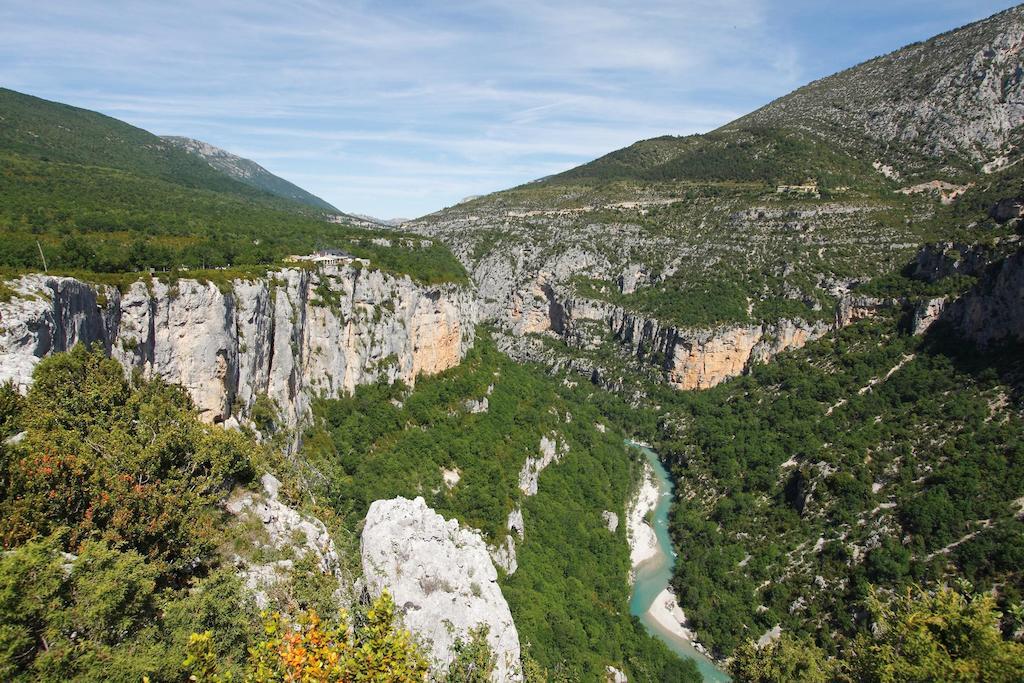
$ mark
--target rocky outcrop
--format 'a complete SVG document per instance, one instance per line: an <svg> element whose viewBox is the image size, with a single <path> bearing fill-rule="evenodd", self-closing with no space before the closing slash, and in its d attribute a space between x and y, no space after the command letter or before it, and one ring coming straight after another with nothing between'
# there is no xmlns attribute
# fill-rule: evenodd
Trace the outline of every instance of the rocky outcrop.
<svg viewBox="0 0 1024 683"><path fill-rule="evenodd" d="M851 295L843 296L837 307L835 327L844 327L860 320L873 318L880 310L898 305L897 301L874 297Z"/></svg>
<svg viewBox="0 0 1024 683"><path fill-rule="evenodd" d="M518 568L518 562L517 549L515 540L511 534L505 537L504 541L496 545L488 545L488 551L492 560L496 566L501 568L508 575L514 574Z"/></svg>
<svg viewBox="0 0 1024 683"><path fill-rule="evenodd" d="M519 487L525 497L536 495L538 488L539 476L550 464L557 462L568 449L566 444L559 445L556 437L550 438L546 435L541 437L539 447L540 457L529 457L520 471L519 480Z"/></svg>
<svg viewBox="0 0 1024 683"><path fill-rule="evenodd" d="M921 335L927 332L936 321L938 321L947 303L947 297L937 297L924 300L918 303L915 307L912 314L910 327L913 335Z"/></svg>
<svg viewBox="0 0 1024 683"><path fill-rule="evenodd" d="M962 337L970 341L983 350L989 350L1004 344L1024 341L1024 250L1020 250L988 268L978 284L961 297L945 306L939 319L952 327Z"/></svg>
<svg viewBox="0 0 1024 683"><path fill-rule="evenodd" d="M1002 199L992 206L989 216L999 224L1006 223L1013 220L1019 220L1024 214L1024 195L1021 196Z"/></svg>
<svg viewBox="0 0 1024 683"><path fill-rule="evenodd" d="M927 245L919 251L910 267L909 274L912 278L932 283L953 275L976 276L982 272L987 264L993 257L992 249L983 245L969 244L954 242L943 242Z"/></svg>
<svg viewBox="0 0 1024 683"><path fill-rule="evenodd" d="M226 510L244 522L250 519L257 520L264 537L258 543L260 552L252 554L262 557L259 562L236 554L234 559L239 573L247 587L251 591L260 610L267 609L270 604L269 591L291 577L295 560L311 554L319 571L333 577L338 583L334 598L338 602L351 586L350 577L345 576L333 541L325 525L320 520L305 516L278 500L279 481L269 473L262 477L263 494L250 491L238 492L227 501ZM268 550L271 554L286 555L277 559L265 559Z"/></svg>
<svg viewBox="0 0 1024 683"><path fill-rule="evenodd" d="M688 337L677 338L671 348L669 378L671 384L680 389L700 389L713 387L726 380L741 374L753 363L766 362L783 351L800 348L809 342L825 335L832 327L826 323L808 323L784 320L770 325L739 326L715 332L702 332Z"/></svg>
<svg viewBox="0 0 1024 683"><path fill-rule="evenodd" d="M257 399L265 395L278 407L282 424L294 428L308 412L313 396L337 397L381 377L413 383L418 375L437 373L458 364L472 343L477 316L472 292L453 285L424 287L407 278L343 265L316 269L286 268L253 280L235 280L222 287L188 278L169 283L154 279L135 282L122 293L113 287L88 284L72 278L30 275L8 284L20 295L0 305L0 379L26 388L35 364L49 353L67 350L77 342L98 343L128 369L185 386L206 422L222 422L233 416L246 419Z"/></svg>
<svg viewBox="0 0 1024 683"><path fill-rule="evenodd" d="M606 667L605 674L605 683L628 683L628 679L624 672L610 665Z"/></svg>
<svg viewBox="0 0 1024 683"><path fill-rule="evenodd" d="M826 334L833 327L827 323L783 320L770 324L724 326L713 329L686 329L665 325L656 319L643 316L620 307L588 300L569 299L563 307L566 320L565 337L570 344L583 348L591 348L599 342L593 335L608 332L640 358L660 365L671 385L682 390L709 388L741 374L754 363L767 361L783 351L798 348ZM599 324L597 331L587 322Z"/></svg>
<svg viewBox="0 0 1024 683"><path fill-rule="evenodd" d="M518 669L520 657L519 638L507 604L497 583L497 574L479 532L460 528L457 521L445 519L426 506L422 498L411 499L376 500L369 508L362 535L362 562L367 588L375 596L388 589L403 615L404 625L424 641L438 669L445 671L450 663L455 639L466 638L470 630L481 624L489 626L487 640L497 658L497 667L493 677L495 681L521 681Z"/></svg>
<svg viewBox="0 0 1024 683"><path fill-rule="evenodd" d="M549 436L545 435L540 438L539 449L540 453L539 457L529 457L521 468L519 476L519 487L524 497L529 497L537 494L540 474L550 465L559 461L568 451L568 445L564 442L560 444L556 435ZM521 541L525 535L525 524L523 516L522 507L518 506L509 513L506 526L509 533L500 544L487 546L493 561L509 575L514 574L518 567L514 533Z"/></svg>

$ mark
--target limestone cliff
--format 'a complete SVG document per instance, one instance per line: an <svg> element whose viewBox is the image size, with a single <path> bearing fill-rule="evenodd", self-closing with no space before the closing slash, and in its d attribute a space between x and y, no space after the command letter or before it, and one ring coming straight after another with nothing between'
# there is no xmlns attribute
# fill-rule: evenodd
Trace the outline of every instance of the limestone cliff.
<svg viewBox="0 0 1024 683"><path fill-rule="evenodd" d="M233 280L227 287L184 277L171 284L155 279L134 282L122 293L112 286L90 284L71 278L31 274L8 284L19 294L0 306L0 382L12 381L24 389L38 360L50 353L67 350L77 342L99 343L128 369L181 384L188 390L205 421L246 420L258 398L265 395L276 404L283 424L294 428L307 413L314 396L336 397L381 377L413 383L418 375L437 373L458 364L473 340L477 315L472 292L452 285L425 287L406 278L344 265L317 269L285 268L251 280Z"/></svg>
<svg viewBox="0 0 1024 683"><path fill-rule="evenodd" d="M503 336L500 347L518 360L533 360L576 369L615 389L577 350L594 351L610 336L624 352L657 371L663 379L678 389L706 389L745 372L754 363L767 361L779 353L805 345L835 328L872 315L888 302L851 296L848 283L826 288L839 302L832 320L811 322L798 319L743 323L704 328L681 328L624 306L580 293L573 280L583 274L605 281L616 281L621 295L657 285L660 278L669 277L678 266L663 267L656 278L647 262L653 252L668 254L681 247L668 243L650 243L650 237L635 233L636 225L616 222L616 243L623 253L617 257L590 246L601 241L601 225L583 222L587 212L566 218L566 211L535 210L526 218L504 207L499 210L454 211L423 219L406 226L445 241L471 274L479 293L481 318L496 324ZM795 217L805 221L842 224L864 218L864 212L856 207L830 206L795 214L768 207L736 213L737 233L775 222L777 231L788 230ZM502 230L517 237L498 248L473 241L480 235L488 235L500 225ZM553 354L529 334L560 338L570 349L569 354ZM577 237L569 244L560 241L571 225ZM688 254L685 258L714 263L717 257ZM539 233L531 227L547 220L550 230ZM855 232L844 228L843 236Z"/></svg>
<svg viewBox="0 0 1024 683"><path fill-rule="evenodd" d="M972 342L983 350L991 350L1002 345L1024 341L1024 265L1024 248L988 267L976 286L961 297L943 306L937 314L938 320L950 325L962 337Z"/></svg>
<svg viewBox="0 0 1024 683"><path fill-rule="evenodd" d="M479 532L460 528L457 520L446 520L428 507L422 498L376 500L369 508L362 535L362 563L368 590L375 596L388 589L403 614L404 625L425 642L437 668L445 671L452 660L455 639L465 639L470 630L483 623L489 627L487 640L497 658L493 681L521 681L518 670L520 657L519 637L508 606L497 582L497 574Z"/></svg>
<svg viewBox="0 0 1024 683"><path fill-rule="evenodd" d="M781 320L774 323L725 325L710 329L678 328L616 305L577 296L570 288L545 283L537 286L532 301L518 310L518 316L509 323L513 333L543 333L559 335L571 347L586 349L597 348L603 336L609 335L636 357L659 368L672 386L682 390L709 388L743 373L754 363L767 361L783 351L798 348L823 336L836 325L842 325L869 313L849 311L845 319L834 323Z"/></svg>

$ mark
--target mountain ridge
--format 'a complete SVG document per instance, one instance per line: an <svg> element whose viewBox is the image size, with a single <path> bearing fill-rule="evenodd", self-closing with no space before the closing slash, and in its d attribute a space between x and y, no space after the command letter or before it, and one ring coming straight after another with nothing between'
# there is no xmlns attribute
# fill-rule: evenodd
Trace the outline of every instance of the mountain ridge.
<svg viewBox="0 0 1024 683"><path fill-rule="evenodd" d="M256 162L236 155L228 151L197 139L182 136L162 135L160 138L204 160L214 169L241 182L274 195L302 203L317 208L340 214L339 210L331 204L296 185L272 173Z"/></svg>

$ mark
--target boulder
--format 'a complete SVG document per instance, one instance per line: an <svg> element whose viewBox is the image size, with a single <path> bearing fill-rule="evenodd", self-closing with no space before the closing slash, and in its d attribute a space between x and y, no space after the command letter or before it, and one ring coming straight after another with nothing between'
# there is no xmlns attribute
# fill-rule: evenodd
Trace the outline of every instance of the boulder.
<svg viewBox="0 0 1024 683"><path fill-rule="evenodd" d="M453 646L458 638L466 639L470 630L482 624L489 626L487 641L497 657L494 681L521 681L519 672L520 648L518 634L509 609L497 581L497 573L479 531L461 528L456 520L446 520L427 506L421 497L411 500L400 498L375 501L369 508L362 535L362 562L367 589L374 597L389 590L402 616L403 622L424 644L438 671L446 671L453 657Z"/></svg>

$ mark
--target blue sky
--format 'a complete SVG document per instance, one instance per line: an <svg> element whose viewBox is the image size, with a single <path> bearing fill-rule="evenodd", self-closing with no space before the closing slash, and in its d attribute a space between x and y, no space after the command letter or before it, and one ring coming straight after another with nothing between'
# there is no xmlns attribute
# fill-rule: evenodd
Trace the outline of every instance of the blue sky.
<svg viewBox="0 0 1024 683"><path fill-rule="evenodd" d="M264 0L0 0L0 86L104 112L157 133L193 136L252 159L345 210L386 217L423 215L468 196L498 190L566 169L643 138L708 131L807 82L909 43L990 15L1015 3L984 0L630 0L476 0L443 2Z"/></svg>

